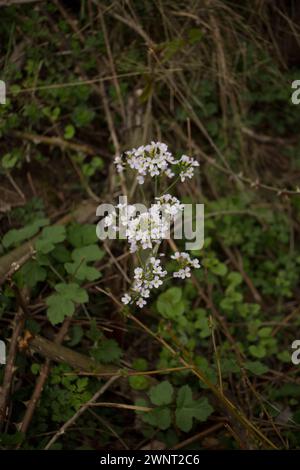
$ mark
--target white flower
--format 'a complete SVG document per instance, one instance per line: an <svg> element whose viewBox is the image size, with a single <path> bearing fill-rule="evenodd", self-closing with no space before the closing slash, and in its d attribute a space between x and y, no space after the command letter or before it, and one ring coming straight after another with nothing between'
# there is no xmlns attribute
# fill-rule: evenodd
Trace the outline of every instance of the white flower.
<svg viewBox="0 0 300 470"><path fill-rule="evenodd" d="M131 300L131 296L127 293L121 298L121 300L124 304L128 304Z"/></svg>
<svg viewBox="0 0 300 470"><path fill-rule="evenodd" d="M137 178L138 183L141 185L144 183L144 176L140 175L138 175Z"/></svg>
<svg viewBox="0 0 300 470"><path fill-rule="evenodd" d="M193 259L192 261L191 259L192 265L194 268L199 268L201 267L200 263L198 259Z"/></svg>
<svg viewBox="0 0 300 470"><path fill-rule="evenodd" d="M123 161L118 155L115 159L115 163L119 172L121 172L127 166L138 173L137 178L139 184L144 184L144 176L149 175L152 177L164 174L171 178L174 174L171 170L169 166L176 163L175 159L169 151L166 144L159 142L152 142L150 144L125 152Z"/></svg>
<svg viewBox="0 0 300 470"><path fill-rule="evenodd" d="M181 168L181 170L179 174L181 181L184 182L186 178L192 178L194 175L194 167L198 167L199 166L199 162L192 158L185 155L182 155L182 156L178 162Z"/></svg>
<svg viewBox="0 0 300 470"><path fill-rule="evenodd" d="M115 156L114 162L116 165L117 170L120 174L122 172L124 168L123 167L123 163L121 157L122 156L116 155L118 156Z"/></svg>
<svg viewBox="0 0 300 470"><path fill-rule="evenodd" d="M136 302L136 303L141 309L145 304L146 306L146 302L141 296Z"/></svg>
<svg viewBox="0 0 300 470"><path fill-rule="evenodd" d="M178 277L184 279L188 277L191 277L191 267L196 268L200 268L200 264L198 259L191 259L190 255L188 253L184 252L175 252L172 256L171 254L171 259L173 259L179 262L180 264L181 269L180 270L173 273L173 277Z"/></svg>

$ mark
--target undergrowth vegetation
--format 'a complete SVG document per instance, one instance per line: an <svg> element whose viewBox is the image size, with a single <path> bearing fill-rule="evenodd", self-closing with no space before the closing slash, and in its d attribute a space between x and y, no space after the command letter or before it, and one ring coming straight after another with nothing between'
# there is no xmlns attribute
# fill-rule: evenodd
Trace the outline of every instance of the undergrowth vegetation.
<svg viewBox="0 0 300 470"><path fill-rule="evenodd" d="M0 338L7 346L6 365L0 365L0 449L259 449L300 447L300 366L291 363L292 343L300 336L300 222L300 108L291 103L291 81L300 79L299 10L296 2L192 0L68 1L58 0L0 7L1 77L7 84L7 103L0 106L1 153L0 158ZM169 277L154 290L142 309L133 304L123 305L120 299L129 289L139 260L124 240L99 240L96 233L96 207L101 203L116 204L120 195L127 194L132 203L152 200L154 180L145 182L142 189L134 177L125 178L116 171L114 157L152 141L166 142L177 159L185 153L201 164L195 176L172 186L169 193L185 204L205 203L205 240L203 248L189 252L202 266L185 279ZM169 272L177 270L171 254L185 251L184 240L162 242Z"/></svg>

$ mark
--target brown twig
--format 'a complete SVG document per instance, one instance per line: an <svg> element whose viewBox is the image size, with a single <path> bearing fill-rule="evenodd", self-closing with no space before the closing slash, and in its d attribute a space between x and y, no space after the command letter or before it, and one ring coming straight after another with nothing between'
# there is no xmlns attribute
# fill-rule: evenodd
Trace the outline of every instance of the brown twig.
<svg viewBox="0 0 300 470"><path fill-rule="evenodd" d="M15 365L15 360L17 353L18 344L18 340L22 332L24 326L26 314L28 313L27 310L26 302L22 294L19 290L17 286L12 286L15 291L19 307L14 319L13 330L12 336L10 341L10 345L6 363L4 375L3 384L0 390L0 429L3 429L7 414L9 399L13 383L14 374L16 370Z"/></svg>
<svg viewBox="0 0 300 470"><path fill-rule="evenodd" d="M50 440L45 447L45 451L46 450L50 449L60 436L62 436L71 425L75 423L75 422L92 404L96 402L99 397L104 394L107 389L121 376L119 375L115 375L104 384L93 396L90 400L80 407L78 411L67 421L64 424L55 434Z"/></svg>

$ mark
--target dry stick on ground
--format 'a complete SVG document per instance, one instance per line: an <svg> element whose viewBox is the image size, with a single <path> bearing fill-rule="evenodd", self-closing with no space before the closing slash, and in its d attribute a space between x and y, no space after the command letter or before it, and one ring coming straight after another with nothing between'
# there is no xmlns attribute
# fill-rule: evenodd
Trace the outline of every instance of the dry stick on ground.
<svg viewBox="0 0 300 470"><path fill-rule="evenodd" d="M181 449L195 442L195 441L199 441L210 434L214 433L219 430L223 428L225 423L218 423L214 425L205 430L200 432L193 436L179 443L172 448L172 450L176 450Z"/></svg>
<svg viewBox="0 0 300 470"><path fill-rule="evenodd" d="M14 131L12 135L23 140L27 140L37 145L42 144L49 146L58 147L63 150L71 150L79 153L83 153L90 156L95 156L98 150L90 145L84 144L75 143L77 142L68 141L60 137L50 136L44 136L30 133L26 132ZM103 156L103 153L101 149L101 155ZM108 155L104 155L108 157L110 155L106 154Z"/></svg>
<svg viewBox="0 0 300 470"><path fill-rule="evenodd" d="M0 0L0 7L2 7L14 5L18 5L30 3L37 3L46 0Z"/></svg>
<svg viewBox="0 0 300 470"><path fill-rule="evenodd" d="M94 372L100 375L110 375L119 373L119 368L111 366L105 366L98 363L90 357L73 350L69 348L38 335L35 335L30 341L29 346L34 352L38 353L47 359L57 362L61 362L67 364L76 370L88 372Z"/></svg>
<svg viewBox="0 0 300 470"><path fill-rule="evenodd" d="M94 395L90 400L80 407L78 411L60 428L50 440L44 449L46 450L50 449L60 436L64 434L69 427L74 424L77 419L89 408L89 406L96 402L99 397L104 394L104 393L121 375L115 375L106 382Z"/></svg>
<svg viewBox="0 0 300 470"><path fill-rule="evenodd" d="M51 361L48 357L42 367L33 392L30 400L27 406L22 422L20 426L20 431L25 434L27 431L32 419L35 410L43 390L46 381L50 370ZM55 343L60 344L63 340L66 334L70 324L71 320L69 317L64 322L59 331L55 339Z"/></svg>
<svg viewBox="0 0 300 470"><path fill-rule="evenodd" d="M14 323L12 336L10 341L10 345L4 375L3 384L0 390L0 430L3 429L7 413L8 404L13 381L14 373L16 369L14 365L17 352L18 340L22 332L24 325L25 321L25 317L28 312L27 311L26 303L24 299L22 294L16 286L14 286L15 293L18 301L19 307L14 319Z"/></svg>

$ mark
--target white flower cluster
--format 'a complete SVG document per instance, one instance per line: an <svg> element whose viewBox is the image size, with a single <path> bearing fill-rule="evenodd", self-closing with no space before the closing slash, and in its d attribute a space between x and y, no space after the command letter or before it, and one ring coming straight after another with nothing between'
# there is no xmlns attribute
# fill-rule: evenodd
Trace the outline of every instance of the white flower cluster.
<svg viewBox="0 0 300 470"><path fill-rule="evenodd" d="M184 252L176 252L171 256L171 260L172 258L180 263L180 270L173 273L173 277L178 278L184 279L187 277L191 277L191 268L200 268L200 264L198 259L191 259L190 255L188 253Z"/></svg>
<svg viewBox="0 0 300 470"><path fill-rule="evenodd" d="M184 209L184 205L174 196L166 194L155 198L155 202L149 209L145 208L137 214L135 205L119 204L115 208L119 210L119 227L115 226L116 211L105 218L105 226L123 234L129 243L131 252L135 252L140 249L149 249L153 251L146 261L144 266L135 268L134 273L134 281L129 293L125 294L121 299L124 304L135 304L141 308L146 304L152 290L161 286L168 272L162 268L160 260L156 258L159 245L164 238L169 238L171 225L177 215ZM171 178L175 176L183 182L193 177L195 167L200 166L196 160L183 154L177 161L169 151L166 144L159 142L151 142L151 144L134 149L116 157L115 162L118 172L122 172L128 167L137 172L137 180L139 184L143 184L146 176L154 177L163 175ZM173 277L183 279L191 277L191 268L200 268L199 259L192 259L187 252L177 252L170 257L178 262L179 270L173 273Z"/></svg>
<svg viewBox="0 0 300 470"><path fill-rule="evenodd" d="M171 225L178 213L184 209L184 205L175 197L168 194L156 199L157 202L140 214L136 215L136 206L125 204L119 204L115 207L119 210L119 219L120 229L114 224L115 220L116 212L105 217L104 221L105 227L112 227L116 232L121 229L128 241L130 246L130 252L136 252L139 248L148 249L152 249L155 245L160 244L163 239L169 238Z"/></svg>
<svg viewBox="0 0 300 470"><path fill-rule="evenodd" d="M135 268L134 273L134 282L132 288L132 296L127 293L121 299L125 305L134 301L141 309L148 302L144 299L150 298L150 291L154 288L158 288L163 282L163 278L167 275L167 271L162 269L160 260L154 257L150 257L150 259L145 270L139 267Z"/></svg>
<svg viewBox="0 0 300 470"><path fill-rule="evenodd" d="M177 161L169 151L166 144L159 142L151 142L151 144L127 151L121 156L116 156L114 161L118 172L123 172L127 165L138 173L137 180L139 184L144 184L145 176L149 175L152 177L161 175L165 175L170 178L175 177L174 166L178 167L180 180L184 182L186 178L192 178L194 173L194 167L199 166L199 163L194 159L184 155Z"/></svg>
<svg viewBox="0 0 300 470"><path fill-rule="evenodd" d="M194 175L194 167L198 167L199 166L199 162L192 158L185 155L182 155L181 159L177 162L181 165L181 170L179 174L180 176L181 181L184 182L186 178L187 178L191 179Z"/></svg>
<svg viewBox="0 0 300 470"><path fill-rule="evenodd" d="M175 176L174 174L170 169L170 164L174 164L175 160L171 153L169 152L166 144L159 142L151 142L151 144L134 149L125 152L125 162L119 155L115 159L115 164L116 162L118 172L122 172L127 164L132 169L137 171L138 175L137 177L139 184L144 184L144 177L149 174L152 177L164 174L169 177Z"/></svg>

